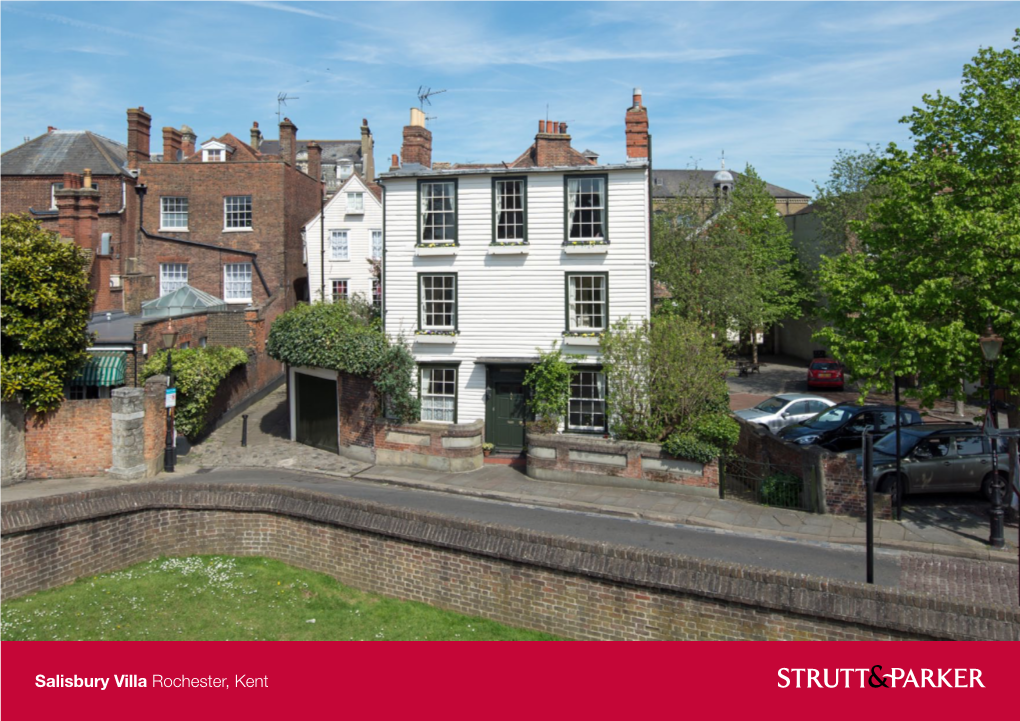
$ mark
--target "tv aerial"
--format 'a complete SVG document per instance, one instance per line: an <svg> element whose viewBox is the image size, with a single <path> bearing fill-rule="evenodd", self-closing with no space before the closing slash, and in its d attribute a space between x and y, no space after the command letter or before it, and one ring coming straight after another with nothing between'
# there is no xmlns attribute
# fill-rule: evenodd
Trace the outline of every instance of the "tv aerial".
<svg viewBox="0 0 1020 721"><path fill-rule="evenodd" d="M282 120L282 107L287 105L287 100L294 100L301 99L298 97L288 96L286 92L279 93L277 98L278 108L277 114L278 118L278 125Z"/></svg>
<svg viewBox="0 0 1020 721"><path fill-rule="evenodd" d="M425 104L432 105L430 97L436 95L446 92L446 90L432 90L431 88L423 86L419 86L417 96L420 102L420 109L424 110Z"/></svg>

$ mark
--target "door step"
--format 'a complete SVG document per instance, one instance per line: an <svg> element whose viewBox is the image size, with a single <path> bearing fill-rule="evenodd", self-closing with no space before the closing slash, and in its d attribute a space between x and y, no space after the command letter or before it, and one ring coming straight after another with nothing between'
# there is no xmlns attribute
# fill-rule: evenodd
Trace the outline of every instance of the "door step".
<svg viewBox="0 0 1020 721"><path fill-rule="evenodd" d="M526 459L523 451L515 453L513 452L507 452L493 451L489 456L484 458L484 464L506 465L523 468L526 466Z"/></svg>

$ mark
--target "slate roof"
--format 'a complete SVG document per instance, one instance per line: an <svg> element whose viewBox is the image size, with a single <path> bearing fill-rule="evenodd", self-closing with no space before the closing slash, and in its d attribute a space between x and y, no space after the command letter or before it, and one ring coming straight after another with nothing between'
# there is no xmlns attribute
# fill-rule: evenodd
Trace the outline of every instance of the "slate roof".
<svg viewBox="0 0 1020 721"><path fill-rule="evenodd" d="M717 170L671 170L653 169L652 175L653 179L652 198L666 198L675 197L681 193L709 196L714 194L713 178ZM808 196L766 182L767 191L775 198L799 198L806 199ZM735 183L739 184L743 176L738 172L730 171L734 177Z"/></svg>
<svg viewBox="0 0 1020 721"><path fill-rule="evenodd" d="M126 168L127 160L127 149L125 145L88 131L57 130L40 136L0 155L0 172L6 176L54 176L70 173L81 174L85 168L89 168L94 176L124 175L131 177Z"/></svg>
<svg viewBox="0 0 1020 721"><path fill-rule="evenodd" d="M327 164L335 164L342 159L347 159L354 163L361 162L361 140L322 140L308 139L297 141L297 154L306 153L308 143L316 141L322 148L322 163ZM264 155L279 155L281 151L279 140L262 140L259 151Z"/></svg>

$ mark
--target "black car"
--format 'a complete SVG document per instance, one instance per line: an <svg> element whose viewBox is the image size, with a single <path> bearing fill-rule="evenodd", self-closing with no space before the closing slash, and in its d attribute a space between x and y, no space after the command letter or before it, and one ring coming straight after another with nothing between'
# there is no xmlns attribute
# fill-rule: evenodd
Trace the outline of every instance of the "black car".
<svg viewBox="0 0 1020 721"><path fill-rule="evenodd" d="M819 445L829 450L840 452L860 449L862 432L884 435L896 425L896 407L885 405L867 405L861 406L851 403L840 403L807 420L784 428L777 435L781 438L800 445ZM921 415L914 409L900 407L901 427L922 423Z"/></svg>

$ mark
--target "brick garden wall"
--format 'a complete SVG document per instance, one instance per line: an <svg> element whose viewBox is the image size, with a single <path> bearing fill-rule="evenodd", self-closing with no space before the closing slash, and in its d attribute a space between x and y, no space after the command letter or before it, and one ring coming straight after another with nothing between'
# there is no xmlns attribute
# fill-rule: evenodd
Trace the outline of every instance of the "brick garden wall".
<svg viewBox="0 0 1020 721"><path fill-rule="evenodd" d="M672 458L657 444L624 441L576 434L537 434L528 432L527 437L527 472L529 476L545 480L582 483L595 478L618 478L704 488L719 488L719 465L715 462L706 465Z"/></svg>
<svg viewBox="0 0 1020 721"><path fill-rule="evenodd" d="M35 479L96 476L105 473L112 463L111 399L65 401L57 410L47 414L26 413L25 427L26 476Z"/></svg>
<svg viewBox="0 0 1020 721"><path fill-rule="evenodd" d="M338 374L338 392L340 400L338 411L339 433L339 441L341 448L357 447L371 449L375 447L375 421L377 413L377 398L373 382L369 378L342 372Z"/></svg>
<svg viewBox="0 0 1020 721"><path fill-rule="evenodd" d="M863 640L922 639L1020 640L1020 610L1001 606L957 602L931 596L648 551L445 517L438 514L316 494L305 490L170 482L5 503L2 508L2 591L4 600L68 583L76 578L110 571L162 555L202 553L269 556L302 568L323 572L357 588L577 639L766 640Z"/></svg>
<svg viewBox="0 0 1020 721"><path fill-rule="evenodd" d="M411 466L446 472L463 472L481 468L483 463L482 440L484 422L480 420L462 424L413 423L409 424L398 424L377 419L374 426L374 443L377 463L384 465Z"/></svg>

